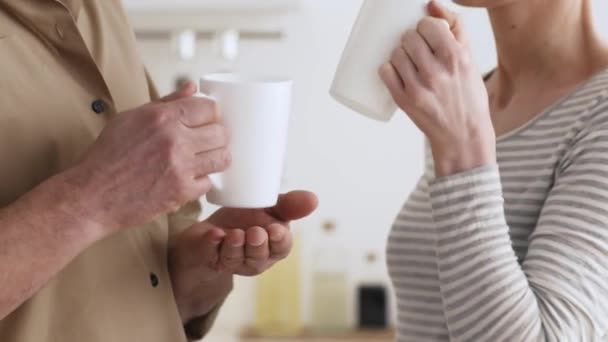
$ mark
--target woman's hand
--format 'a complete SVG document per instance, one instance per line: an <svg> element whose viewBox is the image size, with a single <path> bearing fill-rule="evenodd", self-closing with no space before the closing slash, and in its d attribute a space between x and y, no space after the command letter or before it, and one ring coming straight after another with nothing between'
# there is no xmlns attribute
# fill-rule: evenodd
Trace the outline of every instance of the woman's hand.
<svg viewBox="0 0 608 342"><path fill-rule="evenodd" d="M462 24L456 15L448 11L434 0L429 5L429 16L421 20L416 29L409 30L403 35L401 45L395 49L390 61L381 67L379 72L396 102L429 139L435 163L437 177L446 176L495 163L495 135L491 120L487 92L481 75L473 62L469 48L462 29Z"/></svg>

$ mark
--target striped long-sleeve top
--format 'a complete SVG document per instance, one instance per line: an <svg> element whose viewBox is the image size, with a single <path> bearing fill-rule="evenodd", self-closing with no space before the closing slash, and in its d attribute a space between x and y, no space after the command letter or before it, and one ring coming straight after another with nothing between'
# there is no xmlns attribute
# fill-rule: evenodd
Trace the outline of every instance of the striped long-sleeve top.
<svg viewBox="0 0 608 342"><path fill-rule="evenodd" d="M397 217L388 241L388 264L397 297L398 317L398 341L421 341L526 342L549 341L563 342L608 341L608 70L597 75L527 124L497 140L498 165L485 167L444 178L436 178L433 173L432 157L428 156L423 177Z"/></svg>

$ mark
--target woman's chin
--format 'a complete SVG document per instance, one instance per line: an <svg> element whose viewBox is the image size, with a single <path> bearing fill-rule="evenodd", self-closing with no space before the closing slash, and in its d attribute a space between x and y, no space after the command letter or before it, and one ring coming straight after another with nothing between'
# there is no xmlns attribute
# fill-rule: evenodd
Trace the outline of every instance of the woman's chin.
<svg viewBox="0 0 608 342"><path fill-rule="evenodd" d="M461 6L467 7L486 8L488 9L506 5L507 4L519 1L527 1L525 0L451 0L452 2Z"/></svg>

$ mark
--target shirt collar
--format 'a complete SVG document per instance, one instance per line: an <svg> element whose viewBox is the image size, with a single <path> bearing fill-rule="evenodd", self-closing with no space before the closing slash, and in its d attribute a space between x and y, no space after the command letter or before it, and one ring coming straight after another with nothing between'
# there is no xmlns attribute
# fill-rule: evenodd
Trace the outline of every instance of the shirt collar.
<svg viewBox="0 0 608 342"><path fill-rule="evenodd" d="M70 12L74 19L77 19L82 5L82 0L53 0L61 4Z"/></svg>

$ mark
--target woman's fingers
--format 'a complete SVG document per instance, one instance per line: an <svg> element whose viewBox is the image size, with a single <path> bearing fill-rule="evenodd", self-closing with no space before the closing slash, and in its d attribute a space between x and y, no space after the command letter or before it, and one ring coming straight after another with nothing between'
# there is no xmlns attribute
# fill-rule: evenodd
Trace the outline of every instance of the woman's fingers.
<svg viewBox="0 0 608 342"><path fill-rule="evenodd" d="M402 36L402 47L405 51L411 62L414 66L416 71L423 76L427 76L436 72L439 66L431 48L417 30L409 30ZM397 65L396 66L402 76L405 76ZM407 85L406 78L403 82Z"/></svg>
<svg viewBox="0 0 608 342"><path fill-rule="evenodd" d="M455 61L460 47L458 42L451 31L446 20L432 17L426 17L420 21L417 27L417 31L426 42L439 62L445 66L450 68L454 67Z"/></svg>
<svg viewBox="0 0 608 342"><path fill-rule="evenodd" d="M407 106L407 101L405 95L404 86L405 88L404 82L399 72L395 66L392 61L383 64L379 70L379 74L381 78L387 87L392 96L396 103L402 106ZM405 52L401 49L399 49L404 56Z"/></svg>
<svg viewBox="0 0 608 342"><path fill-rule="evenodd" d="M464 27L462 22L457 14L449 10L445 7L437 0L431 0L428 6L428 12L430 16L441 19L445 20L448 24L451 31L458 41L466 45L466 36L464 31Z"/></svg>

